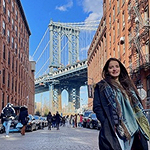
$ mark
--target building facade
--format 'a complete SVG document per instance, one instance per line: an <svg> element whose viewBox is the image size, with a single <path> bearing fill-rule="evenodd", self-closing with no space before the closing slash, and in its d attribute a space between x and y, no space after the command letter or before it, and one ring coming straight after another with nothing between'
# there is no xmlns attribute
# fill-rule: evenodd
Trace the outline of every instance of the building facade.
<svg viewBox="0 0 150 150"><path fill-rule="evenodd" d="M149 9L150 11L150 0L103 0L103 16L100 22L99 26L95 35L88 51L88 84L92 84L92 82L89 78L92 78L95 84L102 79L101 75L103 67L108 58L113 57L117 58L124 64L128 71L136 86L142 91L141 95L144 94L142 103L143 101L144 108L150 108L150 55L149 36L150 23L149 25L150 17L149 19L150 14ZM93 98L89 98L88 105L89 108L92 109L92 104ZM146 91L146 96L145 94Z"/></svg>
<svg viewBox="0 0 150 150"><path fill-rule="evenodd" d="M30 62L29 59L29 37L31 34L25 15L21 4L20 0L0 0L0 111L2 110L5 105L9 102L13 104L14 106L18 106L27 105L29 113L33 114L34 112L34 62Z"/></svg>

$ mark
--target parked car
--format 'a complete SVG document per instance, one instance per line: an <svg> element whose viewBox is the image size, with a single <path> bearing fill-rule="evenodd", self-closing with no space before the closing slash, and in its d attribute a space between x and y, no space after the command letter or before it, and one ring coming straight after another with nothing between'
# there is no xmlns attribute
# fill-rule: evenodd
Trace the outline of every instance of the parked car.
<svg viewBox="0 0 150 150"><path fill-rule="evenodd" d="M43 117L45 123L45 127L49 126L48 125L47 117Z"/></svg>
<svg viewBox="0 0 150 150"><path fill-rule="evenodd" d="M148 119L148 120L150 124L150 109L145 109L144 111Z"/></svg>
<svg viewBox="0 0 150 150"><path fill-rule="evenodd" d="M21 127L16 127L19 122L18 120L19 116L17 114L12 121L10 126L10 130L8 131L12 132L16 132L21 130Z"/></svg>
<svg viewBox="0 0 150 150"><path fill-rule="evenodd" d="M86 124L86 127L91 129L96 128L96 129L100 128L101 124L100 126L100 123L97 118L95 113L90 113L92 114L89 114Z"/></svg>
<svg viewBox="0 0 150 150"><path fill-rule="evenodd" d="M86 127L87 120L89 115L94 112L91 110L86 110L88 111L84 111L83 114L83 119L82 126L85 127Z"/></svg>
<svg viewBox="0 0 150 150"><path fill-rule="evenodd" d="M17 125L19 121L18 120L19 116L17 116L19 115L15 116L11 123L10 129L11 128L16 128L16 124Z"/></svg>
<svg viewBox="0 0 150 150"><path fill-rule="evenodd" d="M33 116L38 127L38 129L42 129L42 120L40 120L40 117L36 115Z"/></svg>
<svg viewBox="0 0 150 150"><path fill-rule="evenodd" d="M47 127L48 124L47 119L46 117L42 117L41 115L40 120L42 121L42 125L43 127Z"/></svg>
<svg viewBox="0 0 150 150"><path fill-rule="evenodd" d="M28 117L30 118L29 119L26 127L26 131L31 131L32 133L33 130L37 130L38 128L38 123L37 125L35 119L30 113Z"/></svg>

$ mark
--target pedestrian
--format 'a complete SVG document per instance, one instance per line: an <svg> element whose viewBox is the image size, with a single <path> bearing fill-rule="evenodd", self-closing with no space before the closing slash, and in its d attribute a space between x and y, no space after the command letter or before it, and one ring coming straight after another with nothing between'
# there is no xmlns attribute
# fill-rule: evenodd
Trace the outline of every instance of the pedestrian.
<svg viewBox="0 0 150 150"><path fill-rule="evenodd" d="M73 114L71 119L72 125L72 127L75 128L75 116Z"/></svg>
<svg viewBox="0 0 150 150"><path fill-rule="evenodd" d="M77 128L77 114L75 114L74 117L74 127Z"/></svg>
<svg viewBox="0 0 150 150"><path fill-rule="evenodd" d="M9 137L9 132L11 123L15 116L15 112L14 108L13 108L11 103L8 103L2 110L1 114L3 122L3 124L5 128L6 133L6 137Z"/></svg>
<svg viewBox="0 0 150 150"><path fill-rule="evenodd" d="M52 117L52 115L50 111L49 112L47 116L48 126L48 130L51 130Z"/></svg>
<svg viewBox="0 0 150 150"><path fill-rule="evenodd" d="M26 126L28 122L29 118L28 120L28 109L26 105L25 105L21 107L20 110L19 116L18 120L23 126L21 130L21 134L24 135L25 135Z"/></svg>
<svg viewBox="0 0 150 150"><path fill-rule="evenodd" d="M66 126L69 127L70 127L69 119L69 115L67 115L66 118Z"/></svg>
<svg viewBox="0 0 150 150"><path fill-rule="evenodd" d="M56 117L56 126L57 130L59 130L59 126L61 118L60 114L59 114L57 110L56 114L55 119Z"/></svg>
<svg viewBox="0 0 150 150"><path fill-rule="evenodd" d="M72 125L72 119L73 115L71 113L69 120L69 124Z"/></svg>
<svg viewBox="0 0 150 150"><path fill-rule="evenodd" d="M52 119L52 128L55 128L56 126L56 116L57 115L53 114Z"/></svg>
<svg viewBox="0 0 150 150"><path fill-rule="evenodd" d="M109 58L104 67L102 72L102 76L103 80L102 80L95 85L94 92L93 107L93 111L95 112L98 119L101 123L101 128L99 136L99 149L104 150L148 150L148 142L147 142L150 138L150 127L147 119L143 111L143 107L139 96L137 90L134 85L128 74L127 70L119 60L115 58Z"/></svg>
<svg viewBox="0 0 150 150"><path fill-rule="evenodd" d="M82 127L83 119L83 114L80 114L80 125L78 126Z"/></svg>

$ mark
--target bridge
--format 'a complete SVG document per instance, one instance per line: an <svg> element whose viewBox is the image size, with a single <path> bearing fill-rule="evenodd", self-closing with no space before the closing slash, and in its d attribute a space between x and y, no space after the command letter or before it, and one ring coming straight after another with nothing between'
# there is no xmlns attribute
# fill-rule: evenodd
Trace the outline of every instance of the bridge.
<svg viewBox="0 0 150 150"><path fill-rule="evenodd" d="M35 84L35 93L41 93L46 91L50 91L50 98L49 100L51 104L51 110L58 110L61 112L62 108L61 103L61 94L64 89L68 92L68 102L72 102L76 109L80 108L80 87L87 84L87 52L92 40L95 33L99 24L99 20L90 22L70 23L66 23L54 22L51 20L46 31L39 44L32 57L32 59L36 61Z"/></svg>

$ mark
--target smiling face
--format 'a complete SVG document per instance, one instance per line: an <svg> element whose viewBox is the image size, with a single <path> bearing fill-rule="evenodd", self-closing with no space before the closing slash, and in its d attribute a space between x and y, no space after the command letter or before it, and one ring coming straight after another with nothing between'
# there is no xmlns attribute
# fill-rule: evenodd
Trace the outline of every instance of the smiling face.
<svg viewBox="0 0 150 150"><path fill-rule="evenodd" d="M111 61L110 62L108 67L108 71L109 75L111 75L113 79L114 77L115 81L116 79L117 81L120 74L120 67L118 62L113 60Z"/></svg>

